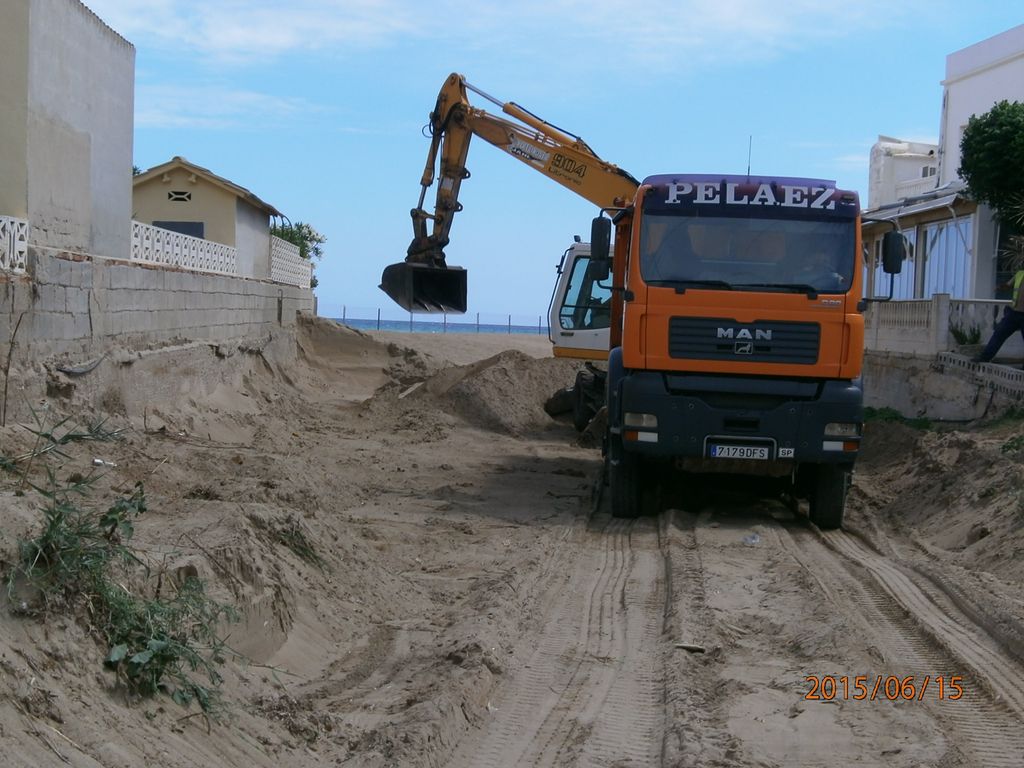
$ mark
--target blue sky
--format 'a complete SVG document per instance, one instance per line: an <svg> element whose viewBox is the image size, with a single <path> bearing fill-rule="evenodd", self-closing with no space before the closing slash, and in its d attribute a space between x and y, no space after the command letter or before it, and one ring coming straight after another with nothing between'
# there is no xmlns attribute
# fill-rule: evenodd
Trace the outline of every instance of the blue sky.
<svg viewBox="0 0 1024 768"><path fill-rule="evenodd" d="M1024 8L1017 2L926 0L839 2L728 0L652 0L628 3L605 0L521 0L517 3L390 0L86 0L90 8L136 46L135 164L146 169L179 154L249 189L296 221L309 222L327 237L324 260L318 265L320 314L362 316L382 308L385 318L404 316L377 287L383 266L403 259L412 234L409 210L415 205L429 141L420 133L446 75L458 71L477 87L583 137L603 157L641 178L654 173L743 173L752 139L752 173L827 178L858 191L866 205L868 152L879 134L937 141L946 55L1024 22ZM595 209L588 203L478 139L469 150L470 179L461 186L464 211L454 218L447 262L469 269L469 312L487 319L511 314L526 323L546 313L558 259L576 233L586 236Z"/></svg>

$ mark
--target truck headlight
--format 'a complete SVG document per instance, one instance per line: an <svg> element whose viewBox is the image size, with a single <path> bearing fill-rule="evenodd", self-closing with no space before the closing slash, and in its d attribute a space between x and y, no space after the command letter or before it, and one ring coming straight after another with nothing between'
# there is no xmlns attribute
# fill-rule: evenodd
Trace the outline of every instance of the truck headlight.
<svg viewBox="0 0 1024 768"><path fill-rule="evenodd" d="M654 414L626 412L623 417L623 426L641 429L657 429L657 418Z"/></svg>
<svg viewBox="0 0 1024 768"><path fill-rule="evenodd" d="M824 435L828 437L859 437L859 425L856 423L827 423L824 428Z"/></svg>

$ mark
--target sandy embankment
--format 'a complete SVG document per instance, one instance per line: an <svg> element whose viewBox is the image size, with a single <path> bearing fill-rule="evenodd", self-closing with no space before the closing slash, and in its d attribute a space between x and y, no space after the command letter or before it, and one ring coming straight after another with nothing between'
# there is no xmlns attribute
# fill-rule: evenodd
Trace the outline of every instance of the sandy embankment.
<svg viewBox="0 0 1024 768"><path fill-rule="evenodd" d="M64 417L108 417L108 426L127 430L117 442L74 443L0 476L0 552L9 568L19 540L38 532L44 500L27 485L89 472L95 457L110 463L84 503L100 509L141 481L149 508L136 522L135 550L150 570L133 569L118 582L134 594L153 596L195 573L214 597L238 607L240 622L223 627L235 652L225 665L221 718L210 722L164 697L129 698L108 669L86 605L40 617L0 609L0 764L11 766L298 768L524 764L610 764L785 765L839 761L862 764L970 766L977 731L956 719L964 709L860 702L809 704L801 696L806 675L828 672L970 671L963 657L915 668L902 643L920 630L860 566L851 567L776 499L761 499L727 483L708 490L687 482L661 517L628 523L593 508L600 454L578 446L571 425L549 419L541 405L554 390L571 382L576 363L553 359L543 337L513 335L361 333L313 319L299 325L297 360L276 360L274 349L196 350L167 364L146 363L161 386L151 392L112 388L102 399L112 413L72 410L59 398L36 410L51 426ZM973 431L914 431L902 424L871 424L849 504L850 527L914 579L925 573L992 634L985 645L1021 648L1022 456L1019 421ZM0 432L4 457L31 451L37 437L11 423ZM1018 731L1001 729L988 748L1002 749ZM977 719L1012 717L998 701ZM680 651L679 641L706 645L704 655ZM190 377L200 369L216 374L199 388ZM317 555L293 546L298 535Z"/></svg>
<svg viewBox="0 0 1024 768"><path fill-rule="evenodd" d="M570 382L574 364L552 359L547 338L529 335L361 333L318 319L300 325L298 362L282 366L270 352L238 352L223 360L213 349L156 370L161 386L160 402L147 402L143 391L106 392L104 401L118 405L107 424L126 430L119 442L73 444L32 464L27 479L44 483L47 465L63 480L73 472L87 473L94 457L114 465L96 483L86 504L101 507L136 482L144 483L149 510L137 520L134 542L153 578L133 570L125 587L148 595L188 573L202 577L212 595L239 608L241 623L226 628L233 648L243 655L225 665L224 720L210 728L166 698L126 701L82 610L39 620L0 613L0 728L7 767L69 763L78 766L254 766L383 765L384 755L430 755L487 707L488 694L501 672L504 637L512 637L538 578L534 566L546 557L551 544L523 522L540 506L569 519L579 512L597 455L573 445L572 427L554 422L541 409L547 394ZM9 566L18 540L39 531L39 495L14 496L23 481L17 473L0 474L0 550ZM0 432L6 457L29 451L36 440L26 428L11 423ZM320 565L302 559L272 532L296 529L315 549ZM174 379L214 365L220 379L205 392L174 385ZM43 416L56 422L66 404L53 400ZM397 730L386 723L397 718L406 725Z"/></svg>

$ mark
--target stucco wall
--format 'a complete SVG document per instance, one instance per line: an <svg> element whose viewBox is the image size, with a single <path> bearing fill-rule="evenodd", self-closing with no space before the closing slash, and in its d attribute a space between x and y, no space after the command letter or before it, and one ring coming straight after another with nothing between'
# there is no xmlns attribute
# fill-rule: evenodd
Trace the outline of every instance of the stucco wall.
<svg viewBox="0 0 1024 768"><path fill-rule="evenodd" d="M863 374L865 407L894 409L908 418L922 417L936 420L961 421L994 417L1012 407L1020 408L1019 384L1014 387L1000 386L1004 379L1024 376L1018 369L1003 369L1005 376L989 376L966 363L961 366L946 364L940 359L909 354L869 352L865 356Z"/></svg>
<svg viewBox="0 0 1024 768"><path fill-rule="evenodd" d="M204 239L230 246L236 247L235 206L236 197L226 190L198 176L193 177L191 172L184 168L173 168L166 173L168 180L164 181L162 175L135 184L133 195L133 210L135 219L148 224L158 221L201 221L205 223ZM189 202L177 202L168 199L168 193L174 191L192 193Z"/></svg>
<svg viewBox="0 0 1024 768"><path fill-rule="evenodd" d="M236 203L236 233L239 271L239 275L250 276L260 279L270 279L270 251L269 218L266 212L258 209L238 197Z"/></svg>
<svg viewBox="0 0 1024 768"><path fill-rule="evenodd" d="M134 48L77 0L29 0L27 99L27 206L34 244L128 258L130 246L131 182L133 132Z"/></svg>
<svg viewBox="0 0 1024 768"><path fill-rule="evenodd" d="M0 275L0 338L8 338L23 314L17 337L19 357L40 360L58 356L78 362L117 347L143 348L154 345L198 341L218 342L265 335L271 330L294 326L297 311L312 312L312 292L285 285L157 267L30 249L29 276Z"/></svg>
<svg viewBox="0 0 1024 768"><path fill-rule="evenodd" d="M0 111L0 175L0 214L25 219L28 213L27 200L27 156L24 150L27 146L28 110L28 34L29 0L4 0L3 21L0 25L0 103L3 107Z"/></svg>

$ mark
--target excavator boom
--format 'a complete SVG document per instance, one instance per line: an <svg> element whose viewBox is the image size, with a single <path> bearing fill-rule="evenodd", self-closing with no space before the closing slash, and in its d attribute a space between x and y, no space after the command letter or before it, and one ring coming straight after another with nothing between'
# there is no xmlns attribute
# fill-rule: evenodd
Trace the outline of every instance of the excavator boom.
<svg viewBox="0 0 1024 768"><path fill-rule="evenodd" d="M632 200L639 183L632 175L598 157L582 139L543 120L513 102L503 103L467 83L462 75L451 74L442 87L430 119L431 144L421 181L419 204L412 211L414 236L404 261L385 267L380 287L397 303L409 312L458 313L466 311L467 277L465 269L447 265L444 254L454 214L463 209L458 199L461 182L470 176L465 164L472 136L477 136L600 207L621 206ZM467 90L499 106L508 119L491 114L469 104ZM437 188L433 213L423 208L427 192L436 182Z"/></svg>

